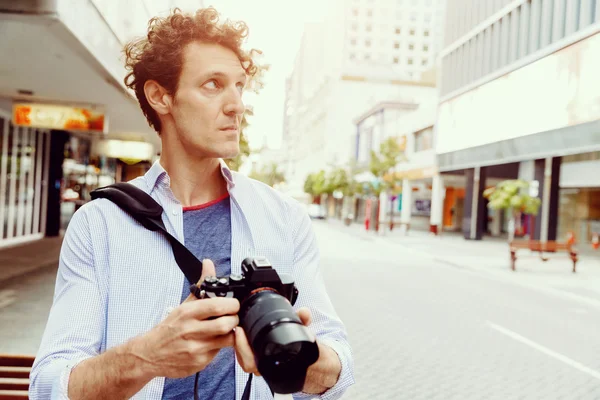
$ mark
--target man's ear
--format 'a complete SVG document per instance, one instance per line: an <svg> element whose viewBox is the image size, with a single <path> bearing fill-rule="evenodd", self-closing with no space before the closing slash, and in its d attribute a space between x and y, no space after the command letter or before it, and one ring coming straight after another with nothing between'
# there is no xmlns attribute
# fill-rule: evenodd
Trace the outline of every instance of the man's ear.
<svg viewBox="0 0 600 400"><path fill-rule="evenodd" d="M172 102L172 98L168 91L157 82L153 80L147 80L144 85L144 92L147 100L151 107L155 110L157 114L161 115L165 115L169 113L171 109Z"/></svg>

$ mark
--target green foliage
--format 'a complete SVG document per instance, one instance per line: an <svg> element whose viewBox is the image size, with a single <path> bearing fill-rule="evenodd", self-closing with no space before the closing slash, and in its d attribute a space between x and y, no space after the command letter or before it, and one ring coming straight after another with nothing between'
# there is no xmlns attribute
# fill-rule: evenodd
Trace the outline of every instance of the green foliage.
<svg viewBox="0 0 600 400"><path fill-rule="evenodd" d="M405 154L396 137L390 137L380 144L379 154L371 150L371 157L369 165L369 170L377 178L376 182L370 185L374 194L379 195L382 191L390 189L395 191L397 187L401 185L400 180L395 177L391 170L399 163L405 160Z"/></svg>
<svg viewBox="0 0 600 400"><path fill-rule="evenodd" d="M260 181L272 187L278 184L285 182L285 177L283 173L278 170L277 164L271 162L271 164L264 166L260 171L252 170L249 177Z"/></svg>
<svg viewBox="0 0 600 400"><path fill-rule="evenodd" d="M350 183L348 174L345 168L337 167L331 171L327 174L326 179L326 184L325 193L331 194L335 191L347 192Z"/></svg>
<svg viewBox="0 0 600 400"><path fill-rule="evenodd" d="M528 194L529 183L522 180L507 180L500 183L495 187L487 189L483 192L484 197L489 200L488 207L496 210L511 209L515 212L521 212L530 215L537 215L542 201L537 197L533 197Z"/></svg>
<svg viewBox="0 0 600 400"><path fill-rule="evenodd" d="M317 197L324 193L328 190L327 183L327 179L326 174L324 170L320 170L319 172L310 174L307 177L304 184L304 191L314 197Z"/></svg>

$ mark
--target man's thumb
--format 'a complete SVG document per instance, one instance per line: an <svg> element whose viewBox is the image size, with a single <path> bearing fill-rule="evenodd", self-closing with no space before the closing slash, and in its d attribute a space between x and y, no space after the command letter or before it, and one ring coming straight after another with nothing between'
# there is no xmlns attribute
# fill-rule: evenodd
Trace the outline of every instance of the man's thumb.
<svg viewBox="0 0 600 400"><path fill-rule="evenodd" d="M211 260L205 258L202 262L202 273L200 278L196 285L199 288L206 277L211 276L216 276L216 272L214 264ZM195 295L191 293L185 301L187 302L188 301L197 299Z"/></svg>

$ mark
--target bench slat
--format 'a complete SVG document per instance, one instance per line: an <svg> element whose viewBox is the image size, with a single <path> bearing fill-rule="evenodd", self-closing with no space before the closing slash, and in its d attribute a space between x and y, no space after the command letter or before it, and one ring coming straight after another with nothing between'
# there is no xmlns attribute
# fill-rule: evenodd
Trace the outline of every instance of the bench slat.
<svg viewBox="0 0 600 400"><path fill-rule="evenodd" d="M0 378L0 390L21 390L28 391L29 387L29 379L21 378Z"/></svg>
<svg viewBox="0 0 600 400"><path fill-rule="evenodd" d="M31 371L31 367L10 367L0 366L0 377L7 378L28 378Z"/></svg>
<svg viewBox="0 0 600 400"><path fill-rule="evenodd" d="M4 366L27 367L32 367L35 357L31 356L21 355L14 355L0 354L0 366Z"/></svg>
<svg viewBox="0 0 600 400"><path fill-rule="evenodd" d="M28 391L6 390L0 390L0 400L15 400L28 399Z"/></svg>

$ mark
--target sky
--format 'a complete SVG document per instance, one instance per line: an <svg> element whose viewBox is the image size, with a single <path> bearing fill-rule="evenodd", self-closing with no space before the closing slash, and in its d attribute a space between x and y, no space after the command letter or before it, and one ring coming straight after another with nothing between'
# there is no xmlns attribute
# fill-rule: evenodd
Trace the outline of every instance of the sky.
<svg viewBox="0 0 600 400"><path fill-rule="evenodd" d="M204 6L214 6L224 18L245 21L250 29L246 47L260 49L263 53L262 62L270 65L264 80L265 85L258 95L248 93L244 95L245 103L254 107L254 116L249 118L250 125L246 132L251 148L258 148L265 144L270 148L279 148L281 144L285 93L285 80L291 74L296 54L299 48L305 22L322 20L324 12L319 0L204 0Z"/></svg>

